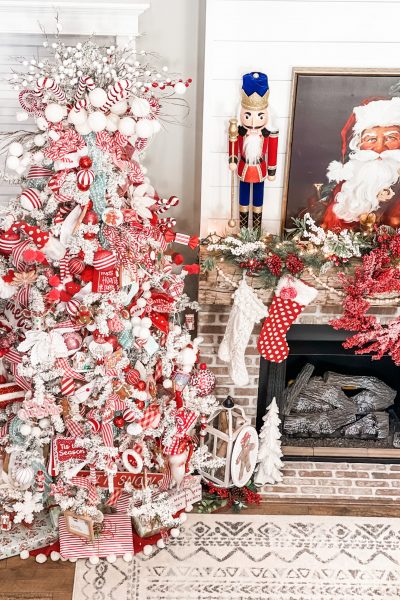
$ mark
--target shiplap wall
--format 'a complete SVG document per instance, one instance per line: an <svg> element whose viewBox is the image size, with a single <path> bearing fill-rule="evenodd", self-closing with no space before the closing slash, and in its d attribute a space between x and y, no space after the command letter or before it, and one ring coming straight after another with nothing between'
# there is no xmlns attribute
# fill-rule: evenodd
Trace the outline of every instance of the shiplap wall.
<svg viewBox="0 0 400 600"><path fill-rule="evenodd" d="M292 67L356 67L367 68L400 66L400 38L398 26L400 22L400 2L392 0L207 0L205 52L201 227L203 236L212 231L224 232L230 212L230 173L227 166L227 136L228 120L237 114L242 74L254 70L264 71L269 75L271 93L270 100L279 118L280 134L277 177L275 182L265 182L263 225L271 232L278 233L280 228L281 210L290 102Z"/></svg>

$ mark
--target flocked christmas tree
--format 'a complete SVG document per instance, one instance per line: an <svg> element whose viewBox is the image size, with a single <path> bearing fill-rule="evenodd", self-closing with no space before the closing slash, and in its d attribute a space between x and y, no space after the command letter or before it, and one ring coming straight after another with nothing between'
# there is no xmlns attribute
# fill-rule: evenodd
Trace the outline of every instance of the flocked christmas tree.
<svg viewBox="0 0 400 600"><path fill-rule="evenodd" d="M206 449L197 449L191 432L201 414L207 414L215 403L209 376L204 387L204 367L197 369L200 339L191 340L192 319L189 313L196 308L183 293L185 276L199 272L197 264L183 266L176 243L196 247L197 239L174 231L175 220L162 214L179 201L173 196L166 200L155 192L141 162L149 140L160 128L164 110L172 96L183 93L191 81L168 77L167 68L158 69L149 64L147 55L131 48L99 47L93 39L67 48L58 36L50 46L54 59L29 62L29 72L16 73L11 81L23 110L16 116L21 123L28 119L36 125L36 132L20 130L3 136L9 183L21 183L22 190L0 214L0 342L2 382L0 386L0 451L4 452L0 502L3 517L30 524L48 502L101 522L103 513L115 497L114 476L117 471L159 473L162 490L180 483L186 473L201 465ZM153 503L154 483L143 492L146 505L136 510L158 517L163 526L174 524L168 502L161 493ZM133 514L141 495L131 487Z"/></svg>
<svg viewBox="0 0 400 600"><path fill-rule="evenodd" d="M281 458L283 454L281 450L281 433L279 427L280 424L279 411L275 398L273 398L263 419L264 423L261 429L259 436L260 443L259 447L256 470L254 478L254 483L260 486L266 484L273 484L282 481L282 476L281 471L283 464Z"/></svg>

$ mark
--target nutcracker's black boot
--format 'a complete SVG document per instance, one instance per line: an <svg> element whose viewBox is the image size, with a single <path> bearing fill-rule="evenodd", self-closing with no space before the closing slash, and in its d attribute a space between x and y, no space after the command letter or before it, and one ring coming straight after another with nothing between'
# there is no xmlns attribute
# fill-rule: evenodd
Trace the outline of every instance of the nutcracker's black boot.
<svg viewBox="0 0 400 600"><path fill-rule="evenodd" d="M253 230L258 230L258 234L259 238L261 236L262 216L262 212L256 211L253 208L253 222L252 226Z"/></svg>
<svg viewBox="0 0 400 600"><path fill-rule="evenodd" d="M249 224L249 211L248 209L244 211L241 206L240 209L240 228L248 228Z"/></svg>

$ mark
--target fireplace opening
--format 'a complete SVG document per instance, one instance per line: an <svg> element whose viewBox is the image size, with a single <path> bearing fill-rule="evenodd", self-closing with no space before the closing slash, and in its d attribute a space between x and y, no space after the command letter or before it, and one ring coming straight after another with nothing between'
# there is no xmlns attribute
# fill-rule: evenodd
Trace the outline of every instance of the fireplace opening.
<svg viewBox="0 0 400 600"><path fill-rule="evenodd" d="M258 397L257 428L261 427L266 408L275 395L279 407L282 424L282 445L286 456L358 457L368 459L400 456L400 370L388 356L374 362L369 355L357 355L343 348L342 343L350 334L324 325L304 325L293 325L288 333L289 355L285 362L277 364L261 359Z"/></svg>

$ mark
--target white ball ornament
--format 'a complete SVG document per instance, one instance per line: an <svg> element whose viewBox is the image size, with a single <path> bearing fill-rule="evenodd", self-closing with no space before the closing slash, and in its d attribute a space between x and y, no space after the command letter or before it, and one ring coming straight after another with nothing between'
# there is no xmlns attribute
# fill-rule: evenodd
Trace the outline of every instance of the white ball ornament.
<svg viewBox="0 0 400 600"><path fill-rule="evenodd" d="M140 119L136 124L136 133L138 137L146 139L152 136L154 131L152 121L148 119Z"/></svg>
<svg viewBox="0 0 400 600"><path fill-rule="evenodd" d="M120 117L116 114L110 113L106 118L107 122L106 123L106 127L107 131L114 132L118 130L120 121Z"/></svg>
<svg viewBox="0 0 400 600"><path fill-rule="evenodd" d="M60 138L60 134L57 132L53 130L50 130L48 134L49 138L53 140L54 141L58 141Z"/></svg>
<svg viewBox="0 0 400 600"><path fill-rule="evenodd" d="M151 328L152 324L152 322L150 318L149 317L145 317L141 320L141 324L143 328L144 327L148 329Z"/></svg>
<svg viewBox="0 0 400 600"><path fill-rule="evenodd" d="M135 131L135 122L132 118L128 117L123 117L120 121L118 128L119 132L123 135L128 136L132 136Z"/></svg>
<svg viewBox="0 0 400 600"><path fill-rule="evenodd" d="M96 112L91 113L88 118L88 123L92 130L92 131L97 132L103 131L105 129L107 122L106 117L103 112L98 111L94 111Z"/></svg>
<svg viewBox="0 0 400 600"><path fill-rule="evenodd" d="M117 555L115 554L111 554L107 556L107 562L109 562L111 564L115 563L117 559Z"/></svg>
<svg viewBox="0 0 400 600"><path fill-rule="evenodd" d="M30 484L33 480L34 476L34 472L32 468L30 467L19 467L16 471L14 477L15 480L18 484L22 486L26 486Z"/></svg>
<svg viewBox="0 0 400 600"><path fill-rule="evenodd" d="M61 122L65 115L65 111L64 107L58 104L54 103L49 103L51 104L48 104L45 110L45 116L48 122L57 123Z"/></svg>
<svg viewBox="0 0 400 600"><path fill-rule="evenodd" d="M128 108L128 105L126 100L122 100L118 102L117 102L112 106L110 108L110 112L115 114L117 115L121 115L125 114Z"/></svg>
<svg viewBox="0 0 400 600"><path fill-rule="evenodd" d="M35 557L36 562L40 564L44 564L47 560L47 556L45 554L41 553Z"/></svg>
<svg viewBox="0 0 400 600"><path fill-rule="evenodd" d="M146 300L151 298L151 293L150 291L147 291L143 292L143 298L147 299Z"/></svg>
<svg viewBox="0 0 400 600"><path fill-rule="evenodd" d="M150 556L153 552L153 546L148 544L143 547L143 554L146 556Z"/></svg>
<svg viewBox="0 0 400 600"><path fill-rule="evenodd" d="M139 325L135 325L133 328L133 335L136 337L140 337L141 330L141 326Z"/></svg>
<svg viewBox="0 0 400 600"><path fill-rule="evenodd" d="M133 559L133 554L129 552L127 553L125 553L122 558L123 558L124 562L130 563Z"/></svg>
<svg viewBox="0 0 400 600"><path fill-rule="evenodd" d="M100 562L100 558L97 556L93 556L89 557L89 563L92 565L96 565Z"/></svg>
<svg viewBox="0 0 400 600"><path fill-rule="evenodd" d="M44 146L46 142L46 138L43 135L39 134L35 136L34 137L34 142L35 146L40 147Z"/></svg>
<svg viewBox="0 0 400 600"><path fill-rule="evenodd" d="M13 156L19 157L23 154L24 150L23 145L17 142L13 142L9 147L9 149L8 150L10 155Z"/></svg>
<svg viewBox="0 0 400 600"><path fill-rule="evenodd" d="M150 335L150 332L148 328L146 327L140 327L139 338L146 340L149 339Z"/></svg>
<svg viewBox="0 0 400 600"><path fill-rule="evenodd" d="M42 151L38 151L33 154L33 159L35 163L41 163L44 158L44 155Z"/></svg>
<svg viewBox="0 0 400 600"><path fill-rule="evenodd" d="M75 125L75 128L77 132L81 135L88 135L92 130L89 124L88 120L86 120L83 124L79 125Z"/></svg>
<svg viewBox="0 0 400 600"><path fill-rule="evenodd" d="M50 425L50 419L49 419L45 417L43 418L41 418L38 423L40 428L43 429L45 429L49 427Z"/></svg>
<svg viewBox="0 0 400 600"><path fill-rule="evenodd" d="M164 379L163 383L163 387L166 389L168 389L172 388L173 383L171 379Z"/></svg>
<svg viewBox="0 0 400 600"><path fill-rule="evenodd" d="M29 554L30 555L28 550L25 550L21 551L20 555L19 555L22 560L25 560L29 558Z"/></svg>
<svg viewBox="0 0 400 600"><path fill-rule="evenodd" d="M190 348L185 348L181 351L180 356L180 358L183 365L192 365L196 362L197 354L194 349Z"/></svg>
<svg viewBox="0 0 400 600"><path fill-rule="evenodd" d="M31 434L32 428L29 424L25 423L23 424L22 424L19 430L22 436L26 437L27 436Z"/></svg>
<svg viewBox="0 0 400 600"><path fill-rule="evenodd" d="M143 298L139 298L136 303L139 308L144 308L147 304L146 300Z"/></svg>
<svg viewBox="0 0 400 600"><path fill-rule="evenodd" d="M139 435L142 433L143 429L141 425L137 423L132 423L127 426L127 431L128 435L130 435L134 436Z"/></svg>
<svg viewBox="0 0 400 600"><path fill-rule="evenodd" d="M96 88L89 92L89 100L92 106L99 108L103 106L106 103L107 99L107 93L101 88Z"/></svg>
<svg viewBox="0 0 400 600"><path fill-rule="evenodd" d="M175 93L182 95L186 93L186 89L187 89L184 83L182 82L178 82L174 85L174 89Z"/></svg>
<svg viewBox="0 0 400 600"><path fill-rule="evenodd" d="M131 113L135 116L141 118L148 116L150 113L150 104L146 99L138 97L134 97L131 103Z"/></svg>
<svg viewBox="0 0 400 600"><path fill-rule="evenodd" d="M151 289L151 285L149 281L145 281L147 282L143 282L142 287L143 291L149 291Z"/></svg>
<svg viewBox="0 0 400 600"><path fill-rule="evenodd" d="M170 530L170 534L172 538L178 538L180 535L180 530L177 528L173 528Z"/></svg>
<svg viewBox="0 0 400 600"><path fill-rule="evenodd" d="M20 165L20 161L18 157L14 156L8 156L6 161L6 165L8 169L13 170L15 171Z"/></svg>
<svg viewBox="0 0 400 600"><path fill-rule="evenodd" d="M163 539L161 537L156 543L157 547L160 549L164 549L165 547L165 543Z"/></svg>
<svg viewBox="0 0 400 600"><path fill-rule="evenodd" d="M44 131L48 129L48 123L44 117L38 117L36 120L36 124L38 128L42 131Z"/></svg>
<svg viewBox="0 0 400 600"><path fill-rule="evenodd" d="M86 122L87 118L87 111L83 108L78 111L74 109L71 110L69 114L68 119L72 124L77 125L81 125Z"/></svg>
<svg viewBox="0 0 400 600"><path fill-rule="evenodd" d="M39 427L36 426L32 428L32 432L31 432L34 437L40 437L42 431L41 430Z"/></svg>

